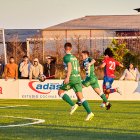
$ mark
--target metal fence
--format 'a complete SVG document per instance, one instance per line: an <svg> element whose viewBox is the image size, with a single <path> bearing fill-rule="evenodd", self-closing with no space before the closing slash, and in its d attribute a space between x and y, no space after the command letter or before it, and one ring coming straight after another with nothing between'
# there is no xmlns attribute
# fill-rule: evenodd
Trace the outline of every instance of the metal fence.
<svg viewBox="0 0 140 140"><path fill-rule="evenodd" d="M136 54L140 54L140 36L123 36L119 37L104 37L86 38L68 38L67 40L65 39L54 39L56 38L44 39L40 38L36 40L35 39L31 41L30 39L27 52L31 59L35 58L35 57L39 58L40 61L44 63L45 59L48 55L53 56L57 58L57 62L59 63L64 55L64 51L63 47L65 43L67 41L72 43L73 47L73 54L80 58L80 54L82 50L88 50L92 56L96 59L100 57L103 53L106 48L110 45L113 39L115 39L119 41L119 43L125 43L128 49Z"/></svg>

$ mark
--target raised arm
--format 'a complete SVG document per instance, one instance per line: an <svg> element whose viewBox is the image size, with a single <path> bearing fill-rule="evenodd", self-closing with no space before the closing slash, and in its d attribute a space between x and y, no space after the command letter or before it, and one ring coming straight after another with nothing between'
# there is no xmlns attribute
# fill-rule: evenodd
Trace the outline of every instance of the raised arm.
<svg viewBox="0 0 140 140"><path fill-rule="evenodd" d="M91 65L95 64L95 62L96 62L93 58L92 61L88 64Z"/></svg>

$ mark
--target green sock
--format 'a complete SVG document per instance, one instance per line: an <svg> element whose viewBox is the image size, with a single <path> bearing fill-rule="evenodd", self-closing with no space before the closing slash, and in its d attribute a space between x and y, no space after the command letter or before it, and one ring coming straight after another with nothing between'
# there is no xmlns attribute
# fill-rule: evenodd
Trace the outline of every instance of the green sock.
<svg viewBox="0 0 140 140"><path fill-rule="evenodd" d="M89 115L90 112L91 114L91 110L87 101L85 100L82 104L85 109Z"/></svg>
<svg viewBox="0 0 140 140"><path fill-rule="evenodd" d="M102 94L100 97L104 100L102 101L105 102L105 103L109 101L107 99L105 95L106 94Z"/></svg>
<svg viewBox="0 0 140 140"><path fill-rule="evenodd" d="M71 99L67 94L64 94L62 98L65 102L67 102L70 106L74 106L75 105L73 101Z"/></svg>

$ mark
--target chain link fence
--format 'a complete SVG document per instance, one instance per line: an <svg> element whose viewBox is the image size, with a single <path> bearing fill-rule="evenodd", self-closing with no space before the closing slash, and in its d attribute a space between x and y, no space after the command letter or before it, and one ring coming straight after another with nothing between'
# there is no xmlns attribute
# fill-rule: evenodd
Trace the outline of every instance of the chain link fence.
<svg viewBox="0 0 140 140"><path fill-rule="evenodd" d="M67 42L71 42L73 46L72 54L73 53L80 61L81 59L81 58L80 54L82 50L88 50L93 58L95 59L99 59L103 54L104 50L110 45L113 39L115 39L119 41L119 43L125 43L128 49L135 54L138 55L140 54L140 33L138 32L134 34L121 34L119 31L116 36L116 37L109 36L105 36L86 38L88 37L75 36L72 38L62 38L58 36L54 38L45 39L43 38L34 39L34 41L29 41L29 46L28 53L30 57L31 60L36 57L39 58L40 62L43 63L46 61L46 57L49 56L51 56L56 57L57 63L56 61L57 67L57 76L58 78L63 77L63 72L62 60L65 53L63 48L65 43Z"/></svg>

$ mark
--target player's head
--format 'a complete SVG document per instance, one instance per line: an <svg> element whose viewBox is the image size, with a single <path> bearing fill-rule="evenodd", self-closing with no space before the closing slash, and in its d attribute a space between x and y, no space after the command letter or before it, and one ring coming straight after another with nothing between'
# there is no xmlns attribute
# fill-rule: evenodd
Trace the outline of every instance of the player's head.
<svg viewBox="0 0 140 140"><path fill-rule="evenodd" d="M107 48L104 53L105 56L113 57L114 55L111 49L109 48Z"/></svg>
<svg viewBox="0 0 140 140"><path fill-rule="evenodd" d="M83 51L82 52L82 59L84 60L89 57L89 51L85 50Z"/></svg>
<svg viewBox="0 0 140 140"><path fill-rule="evenodd" d="M10 57L9 61L10 63L14 63L15 62L14 57Z"/></svg>
<svg viewBox="0 0 140 140"><path fill-rule="evenodd" d="M64 48L66 53L70 53L72 49L72 44L68 42L66 44L65 42Z"/></svg>

